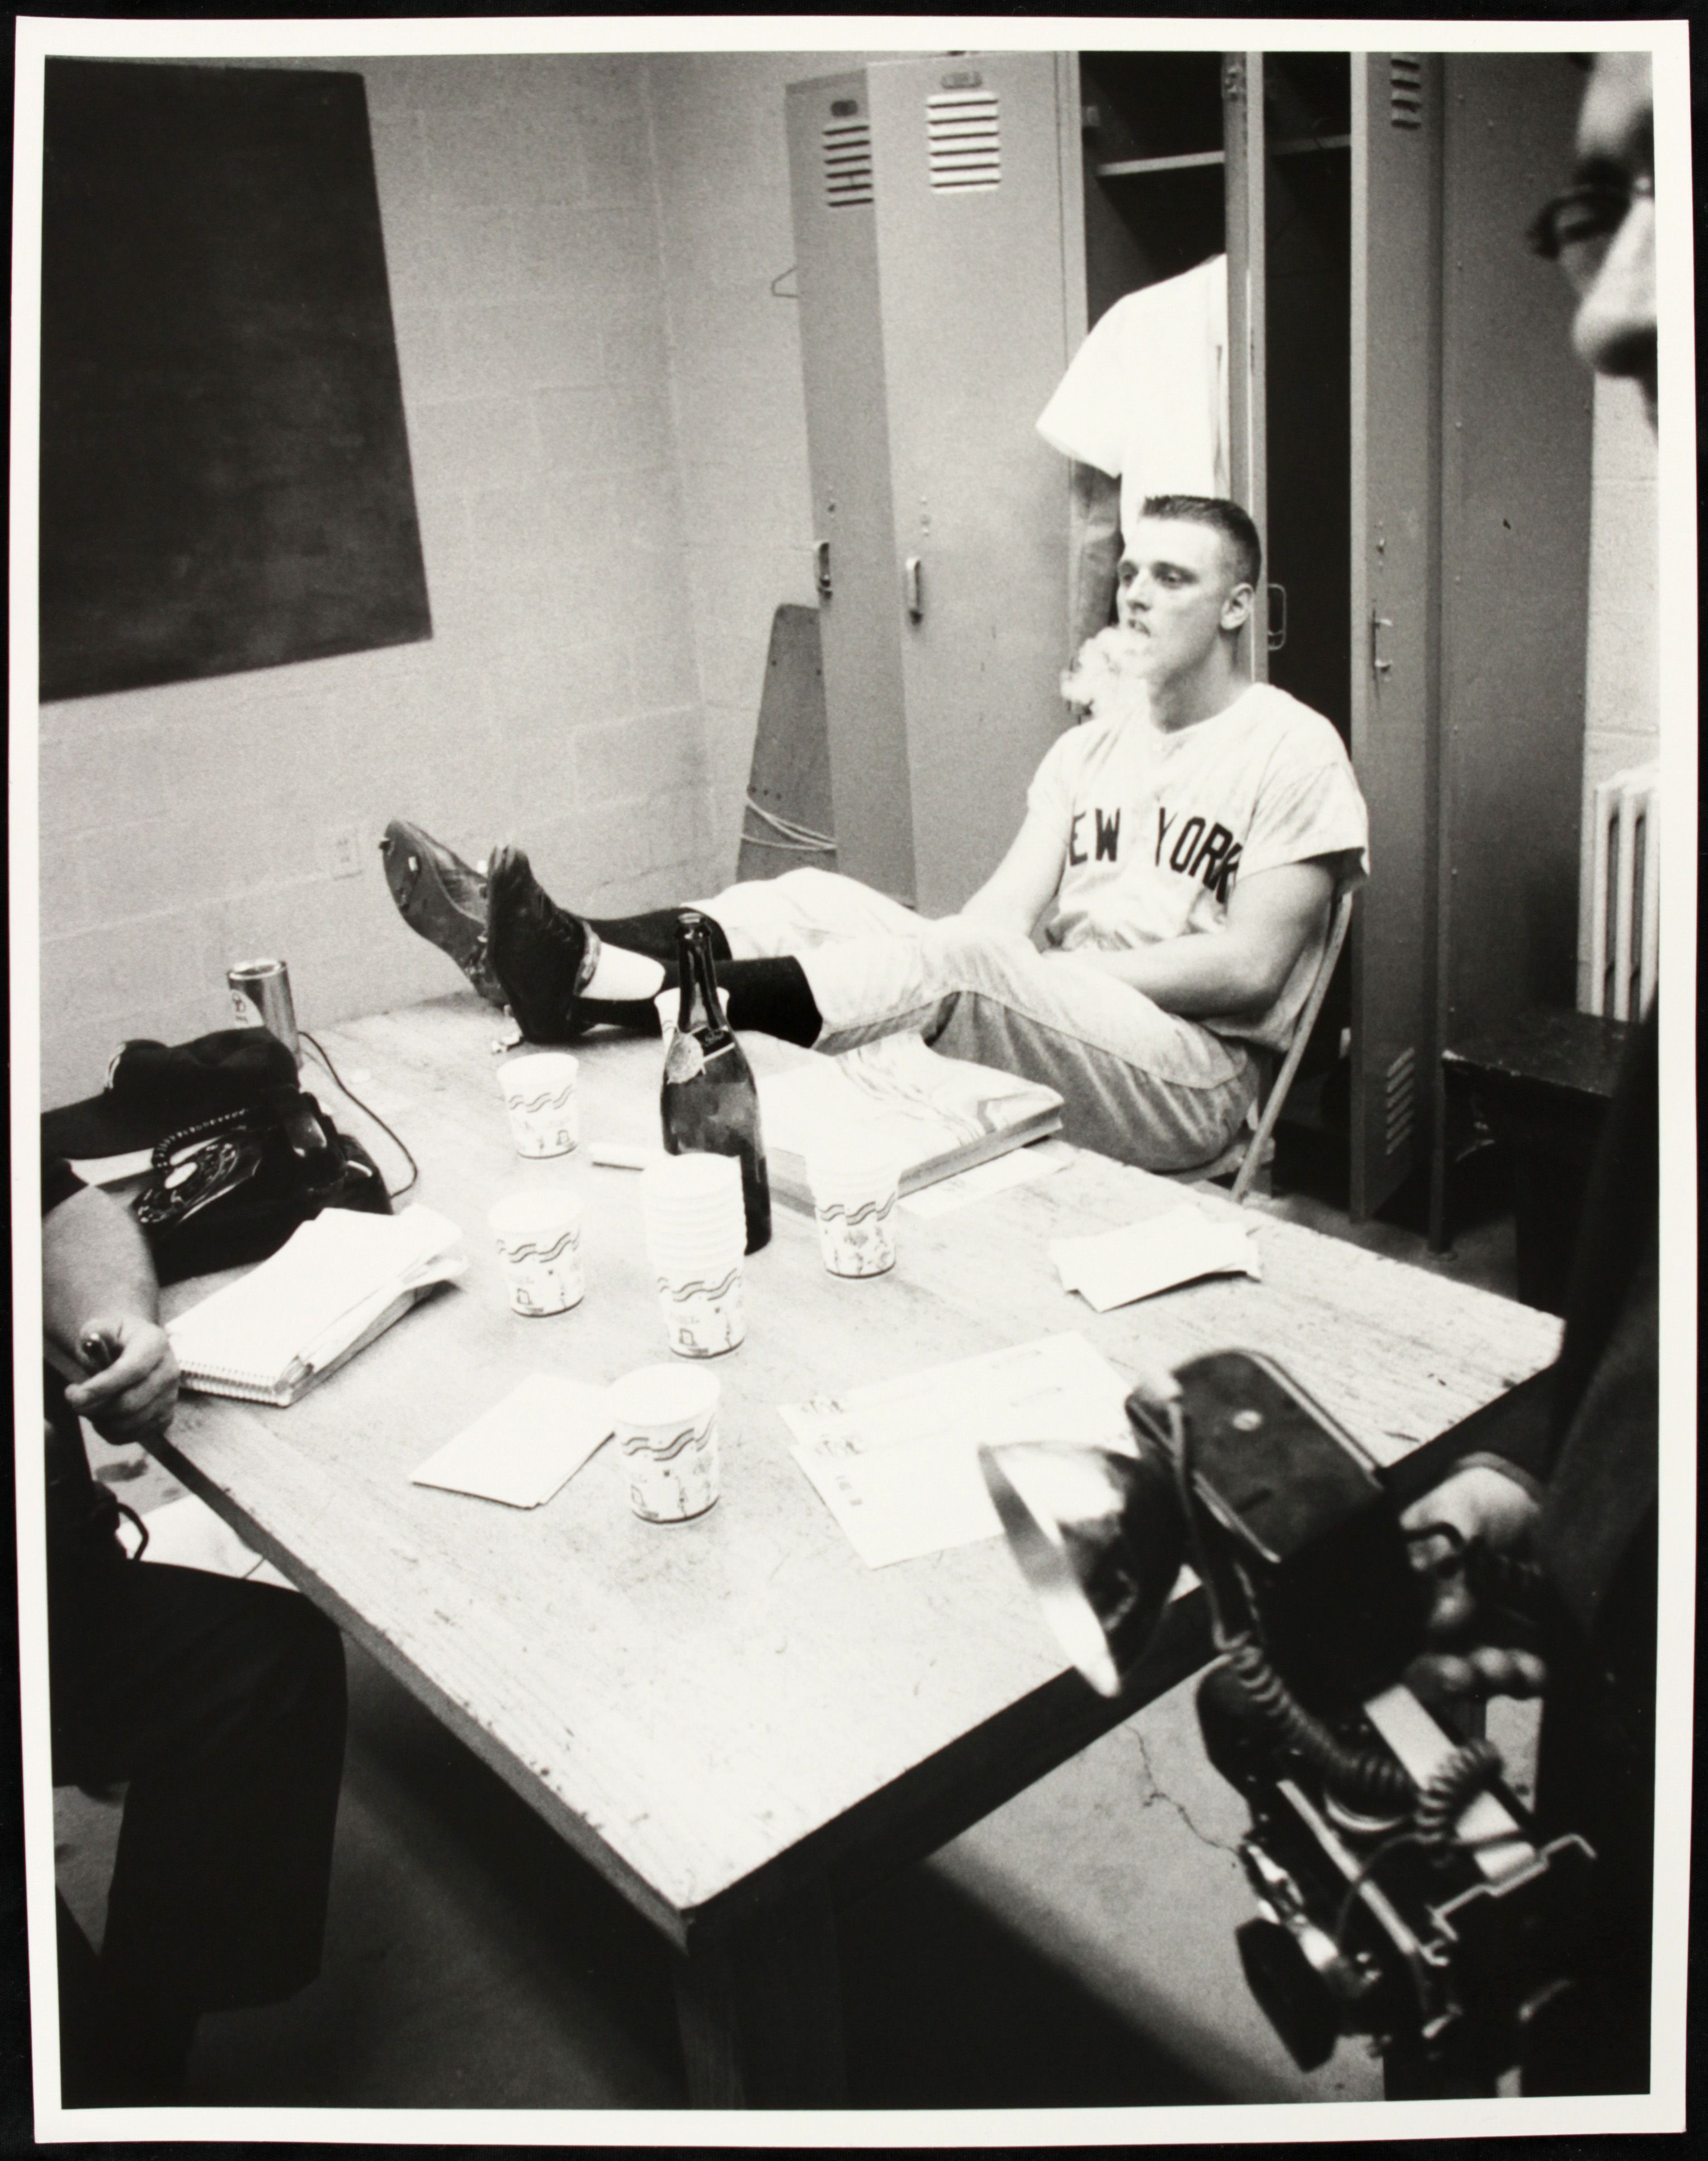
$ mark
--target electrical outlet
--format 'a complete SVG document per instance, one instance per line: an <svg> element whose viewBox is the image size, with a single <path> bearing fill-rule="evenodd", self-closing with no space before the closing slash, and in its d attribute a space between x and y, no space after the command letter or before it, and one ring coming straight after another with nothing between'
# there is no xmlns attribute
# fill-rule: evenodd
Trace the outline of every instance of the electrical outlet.
<svg viewBox="0 0 1708 2161"><path fill-rule="evenodd" d="M330 836L329 845L331 873L334 877L350 877L360 875L362 866L361 836L357 828L351 826L335 830Z"/></svg>

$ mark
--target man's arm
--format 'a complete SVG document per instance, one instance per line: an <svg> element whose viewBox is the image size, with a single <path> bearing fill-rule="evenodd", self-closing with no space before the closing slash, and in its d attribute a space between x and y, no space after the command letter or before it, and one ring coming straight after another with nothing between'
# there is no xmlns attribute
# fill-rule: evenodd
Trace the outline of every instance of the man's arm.
<svg viewBox="0 0 1708 2161"><path fill-rule="evenodd" d="M1070 658L1090 639L1110 622L1121 545L1119 525L1120 482L1094 466L1075 461L1071 466L1070 597Z"/></svg>
<svg viewBox="0 0 1708 2161"><path fill-rule="evenodd" d="M112 1439L136 1440L164 1426L176 1398L179 1371L169 1341L158 1320L158 1284L145 1241L130 1215L96 1189L81 1189L53 1210L43 1221L44 1315L46 1354L59 1372L79 1383L66 1390L66 1403ZM105 1369L88 1378L81 1343L94 1332L103 1336L117 1353Z"/></svg>
<svg viewBox="0 0 1708 2161"><path fill-rule="evenodd" d="M1258 1018L1273 1002L1310 940L1321 932L1335 881L1327 863L1313 861L1276 867L1237 880L1220 931L1185 935L1137 948L1113 951L1078 947L1069 957L1088 963L1147 995L1166 1011L1188 1017Z"/></svg>
<svg viewBox="0 0 1708 2161"><path fill-rule="evenodd" d="M1052 823L1032 810L997 871L961 909L961 915L987 927L1028 938L1057 891L1065 864L1065 846Z"/></svg>

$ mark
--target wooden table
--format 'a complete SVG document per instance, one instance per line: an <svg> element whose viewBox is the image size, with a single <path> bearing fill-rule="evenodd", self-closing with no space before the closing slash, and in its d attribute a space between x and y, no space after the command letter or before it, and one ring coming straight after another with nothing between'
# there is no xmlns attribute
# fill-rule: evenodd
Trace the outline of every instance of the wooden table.
<svg viewBox="0 0 1708 2161"><path fill-rule="evenodd" d="M862 1565L792 1459L778 1406L1062 1330L1078 1329L1121 1370L1233 1345L1273 1353L1385 1461L1435 1435L1554 1356L1559 1325L1545 1316L1272 1219L1261 1220L1265 1278L1209 1281L1101 1317L1061 1290L1045 1251L1051 1239L1178 1205L1181 1189L1086 1153L1047 1179L930 1221L903 1217L898 1265L888 1278L847 1283L823 1271L811 1222L779 1207L773 1243L748 1263L748 1341L720 1363L723 1497L692 1524L650 1527L633 1517L613 1452L603 1451L544 1507L527 1513L409 1483L410 1471L533 1370L602 1382L668 1354L643 1255L636 1176L573 1158L523 1164L510 1151L492 1071L496 1016L461 995L325 1032L344 1078L404 1133L421 1164L420 1198L462 1224L471 1270L288 1411L187 1398L161 1450L170 1467L418 1695L636 1905L673 1945L690 2096L697 2105L832 2104L844 2095L833 1915L835 1901L954 1836L1189 1671L1203 1643L1168 1630L1129 1698L1108 1704L1063 1666L1002 1539L875 1571ZM572 1314L528 1320L508 1313L483 1214L501 1191L564 1179L584 1196L588 1294ZM582 1047L582 1138L654 1138L659 1044L610 1038ZM310 1065L305 1080L361 1129ZM756 1064L799 1056L758 1039Z"/></svg>

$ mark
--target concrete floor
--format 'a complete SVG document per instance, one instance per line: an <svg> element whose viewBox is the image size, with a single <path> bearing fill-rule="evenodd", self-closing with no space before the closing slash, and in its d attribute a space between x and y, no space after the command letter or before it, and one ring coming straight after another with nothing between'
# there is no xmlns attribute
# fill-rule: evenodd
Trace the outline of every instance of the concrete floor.
<svg viewBox="0 0 1708 2161"><path fill-rule="evenodd" d="M1232 1931L1251 1910L1235 1847L1245 1824L1242 1804L1203 1761L1189 1683L1117 1730L935 1856L846 1912L840 1924L851 2098L859 2108L1123 2105L1379 2098L1380 2068L1354 2044L1310 2077L1297 2072L1247 1993L1238 1968ZM199 2105L541 2109L672 2108L685 2101L666 1953L647 1925L382 1671L352 1649L351 1726L324 1972L287 2005L204 2020L191 2064L190 2101ZM1280 1216L1511 1294L1511 1221L1495 1212L1466 1229L1451 1256L1429 1256L1418 1233L1382 1223L1353 1228L1327 1205L1296 1196L1262 1204ZM64 1792L56 1811L60 1882L86 1932L97 1940L119 1805ZM102 1471L145 1513L178 1491L137 1455L106 1451ZM227 1534L213 1565L245 1566ZM169 1519L195 1532L193 1508Z"/></svg>

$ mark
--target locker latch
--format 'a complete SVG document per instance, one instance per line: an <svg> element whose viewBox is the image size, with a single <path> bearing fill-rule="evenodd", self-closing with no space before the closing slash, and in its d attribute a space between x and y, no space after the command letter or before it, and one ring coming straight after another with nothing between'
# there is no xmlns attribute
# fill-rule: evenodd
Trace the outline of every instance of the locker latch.
<svg viewBox="0 0 1708 2161"><path fill-rule="evenodd" d="M921 559L915 555L905 558L903 571L903 598L905 609L909 621L917 624L924 619Z"/></svg>
<svg viewBox="0 0 1708 2161"><path fill-rule="evenodd" d="M831 596L832 586L831 564L831 543L827 540L822 540L816 544L815 549L815 575L816 591L821 599L827 600Z"/></svg>
<svg viewBox="0 0 1708 2161"><path fill-rule="evenodd" d="M1372 607L1370 627L1371 636L1371 668L1377 675L1384 675L1392 671L1393 663L1381 654L1381 632L1393 627L1393 619L1382 617Z"/></svg>
<svg viewBox="0 0 1708 2161"><path fill-rule="evenodd" d="M1268 623L1266 646L1270 652L1280 651L1286 644L1288 631L1287 613L1287 594L1285 586L1272 581L1268 586Z"/></svg>

